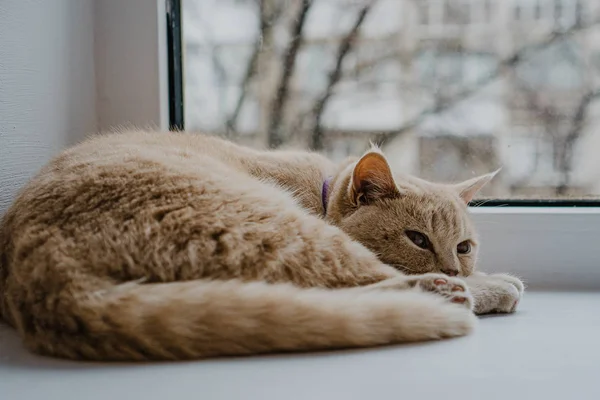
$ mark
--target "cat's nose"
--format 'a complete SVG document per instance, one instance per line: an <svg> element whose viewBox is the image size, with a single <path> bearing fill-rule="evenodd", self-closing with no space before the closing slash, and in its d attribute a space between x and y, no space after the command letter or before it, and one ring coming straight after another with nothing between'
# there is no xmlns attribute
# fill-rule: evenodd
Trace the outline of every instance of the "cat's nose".
<svg viewBox="0 0 600 400"><path fill-rule="evenodd" d="M441 272L449 276L457 276L458 274L458 270L454 268L443 268L442 267Z"/></svg>

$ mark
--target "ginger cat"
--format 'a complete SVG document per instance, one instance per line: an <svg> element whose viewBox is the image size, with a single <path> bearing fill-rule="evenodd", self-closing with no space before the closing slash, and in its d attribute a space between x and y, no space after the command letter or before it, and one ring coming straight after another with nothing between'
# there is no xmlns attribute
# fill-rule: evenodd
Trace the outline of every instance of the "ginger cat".
<svg viewBox="0 0 600 400"><path fill-rule="evenodd" d="M27 348L42 354L73 359L114 360L176 360L218 356L370 346L454 337L470 333L476 322L474 312L513 312L524 289L520 280L506 275L485 275L474 272L478 242L465 205L494 174L453 185L434 184L411 177L393 177L384 155L375 148L358 159L336 165L316 153L283 151L257 151L202 134L130 132L96 136L62 153L27 184L6 214L0 227L0 317L17 329Z"/></svg>

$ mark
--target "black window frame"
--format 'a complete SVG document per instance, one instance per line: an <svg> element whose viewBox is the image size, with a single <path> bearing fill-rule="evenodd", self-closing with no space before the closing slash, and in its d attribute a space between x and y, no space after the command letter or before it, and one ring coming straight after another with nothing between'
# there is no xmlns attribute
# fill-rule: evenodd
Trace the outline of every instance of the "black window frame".
<svg viewBox="0 0 600 400"><path fill-rule="evenodd" d="M185 123L184 118L184 104L183 61L182 19L181 10L181 0L166 0L167 45L168 67L169 117L169 129L179 131L184 130Z"/></svg>

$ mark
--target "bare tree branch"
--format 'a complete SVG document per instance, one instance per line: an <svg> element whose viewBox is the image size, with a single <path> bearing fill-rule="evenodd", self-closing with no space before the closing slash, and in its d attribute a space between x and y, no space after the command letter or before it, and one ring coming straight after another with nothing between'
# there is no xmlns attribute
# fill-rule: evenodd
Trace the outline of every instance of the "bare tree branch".
<svg viewBox="0 0 600 400"><path fill-rule="evenodd" d="M574 25L568 29L553 32L549 35L539 42L525 46L506 59L500 61L494 70L489 74L480 79L472 85L462 90L447 98L440 98L435 101L433 105L424 109L417 115L395 130L382 133L375 137L375 141L384 146L393 139L412 130L417 127L429 117L452 108L458 104L474 95L501 76L508 70L512 69L530 56L531 54L547 48L553 44L591 26ZM593 25L599 21L595 21Z"/></svg>
<svg viewBox="0 0 600 400"><path fill-rule="evenodd" d="M353 26L342 40L339 46L336 58L336 63L334 69L330 72L328 82L324 92L314 105L312 114L314 119L311 140L311 148L315 150L323 150L323 132L321 124L322 116L327 103L333 94L333 90L342 77L342 69L344 60L348 54L352 51L355 41L359 34L362 25L366 17L377 0L372 0L364 5L360 10Z"/></svg>
<svg viewBox="0 0 600 400"><path fill-rule="evenodd" d="M308 12L312 4L312 0L302 0L301 6L295 19L295 23L292 29L291 35L292 35L289 45L285 53L283 65L283 70L274 101L273 100L268 133L268 142L270 147L278 147L284 142L280 130L283 117L283 113L288 97L290 80L292 78L299 50L303 40L303 32Z"/></svg>
<svg viewBox="0 0 600 400"><path fill-rule="evenodd" d="M249 86L257 71L259 57L262 50L265 38L269 37L276 21L284 10L283 3L277 3L277 7L272 12L268 12L266 2L269 0L257 0L257 5L259 8L259 33L253 47L252 53L248 62L244 76L241 85L241 91L233 111L226 121L226 136L231 137L236 131L237 121L249 89Z"/></svg>

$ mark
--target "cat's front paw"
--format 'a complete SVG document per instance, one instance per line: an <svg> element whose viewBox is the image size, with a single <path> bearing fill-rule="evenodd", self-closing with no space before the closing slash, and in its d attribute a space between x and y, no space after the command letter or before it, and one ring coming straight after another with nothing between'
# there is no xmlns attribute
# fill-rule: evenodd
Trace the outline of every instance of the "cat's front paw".
<svg viewBox="0 0 600 400"><path fill-rule="evenodd" d="M510 284L514 286L517 290L520 295L524 294L525 287L524 283L518 278L508 274L491 274L493 275L488 275L488 277L502 281Z"/></svg>
<svg viewBox="0 0 600 400"><path fill-rule="evenodd" d="M521 280L513 276L506 274L497 274L487 275L479 273L466 278L464 278L472 293L475 300L474 312L477 314L498 313L512 313L516 311L525 289L525 286Z"/></svg>
<svg viewBox="0 0 600 400"><path fill-rule="evenodd" d="M402 275L384 280L375 284L362 287L358 290L364 291L379 290L412 290L416 289L437 294L443 296L451 302L462 305L472 311L474 304L474 300L468 287L463 280L445 275L432 273L428 273L421 275L414 275L410 276Z"/></svg>
<svg viewBox="0 0 600 400"><path fill-rule="evenodd" d="M464 305L468 309L472 310L474 305L474 300L466 283L459 278L455 278L440 274L431 273L418 276L414 276L414 286L425 291L436 293L446 298L451 302Z"/></svg>

